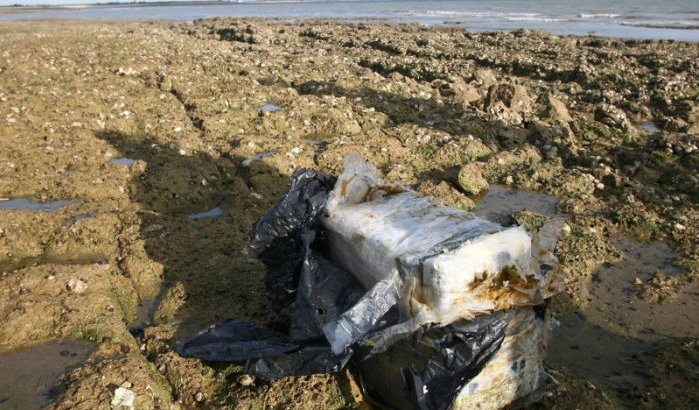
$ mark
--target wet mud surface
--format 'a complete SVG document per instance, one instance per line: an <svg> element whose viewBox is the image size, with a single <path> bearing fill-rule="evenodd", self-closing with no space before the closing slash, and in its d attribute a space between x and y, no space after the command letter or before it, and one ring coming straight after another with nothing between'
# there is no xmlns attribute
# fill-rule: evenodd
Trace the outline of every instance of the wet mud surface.
<svg viewBox="0 0 699 410"><path fill-rule="evenodd" d="M46 368L56 369L37 396L52 409L108 409L118 387L135 393L135 408L368 408L351 373L290 378L269 382L242 375L242 366L206 363L177 356L174 346L212 323L235 317L283 331L289 320L265 301L264 268L247 250L248 229L287 189L290 173L300 166L337 174L345 154L357 151L378 167L386 178L455 207L471 210L505 224L518 223L536 231L547 218L566 218L556 250L565 289L548 305L561 324L553 329L547 368L550 376L543 397L530 408L686 408L698 408L699 356L696 278L699 274L699 164L698 45L678 42L629 41L590 37L559 37L539 32L467 33L460 29L326 22L290 23L219 19L184 23L154 22L17 22L0 24L0 321L0 366L13 362L8 358L58 343L89 343L95 350L82 351L71 361L46 349ZM37 391L36 378L23 384L24 391Z"/></svg>

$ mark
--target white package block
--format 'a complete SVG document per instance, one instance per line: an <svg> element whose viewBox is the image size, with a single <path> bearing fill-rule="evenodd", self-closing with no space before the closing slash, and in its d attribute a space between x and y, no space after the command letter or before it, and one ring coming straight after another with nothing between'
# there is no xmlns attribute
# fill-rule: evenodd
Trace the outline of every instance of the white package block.
<svg viewBox="0 0 699 410"><path fill-rule="evenodd" d="M502 299L491 299L492 295L474 291L471 286L485 279L492 280L506 270L521 278L520 283L527 276L537 278L537 272L531 269L531 236L521 227L503 227L462 210L451 208L420 196L416 192L386 184L377 177L374 167L354 156L348 156L344 170L330 196L323 221L327 238L327 253L332 261L354 274L368 290L381 280L399 280L404 293L400 300L407 318L420 316L416 326L425 321L448 323L459 318L470 318L476 313L497 310L516 299L516 295ZM406 278L405 264L419 265L408 272L411 276Z"/></svg>
<svg viewBox="0 0 699 410"><path fill-rule="evenodd" d="M508 266L519 270L529 266L531 239L522 227L503 228L499 225L479 218L471 213L447 207L419 196L415 192L407 191L379 199L328 211L328 215L323 221L327 238L327 253L332 260L354 274L368 290L380 281L394 277L399 274L399 265L405 256L424 256L421 275L417 278L404 278L419 281L419 294L412 295L433 310L436 316L446 315L452 309L468 308L471 312L493 310L494 304L490 301L471 297L468 286L487 273L498 273ZM440 249L440 245L453 238L459 238L460 243L456 249Z"/></svg>

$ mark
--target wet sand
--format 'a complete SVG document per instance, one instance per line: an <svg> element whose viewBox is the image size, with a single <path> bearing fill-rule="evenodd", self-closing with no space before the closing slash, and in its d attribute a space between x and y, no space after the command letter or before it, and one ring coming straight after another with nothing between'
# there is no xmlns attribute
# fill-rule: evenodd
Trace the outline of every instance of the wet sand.
<svg viewBox="0 0 699 410"><path fill-rule="evenodd" d="M544 397L531 408L656 408L696 408L699 359L695 279L699 273L699 178L698 44L661 41L628 41L591 37L559 37L540 32L466 33L459 29L329 22L283 23L260 20L215 19L189 23L153 22L0 22L0 270L0 368L16 361L19 354L58 340L85 341L92 349L66 370L47 359L46 372L58 388L50 399L52 408L107 408L119 386L134 391L136 408L218 407L229 408L367 408L350 372L267 382L242 375L242 366L205 363L177 356L173 346L211 323L237 317L282 330L289 318L265 303L264 268L246 249L246 236L251 224L281 196L295 168L310 167L338 174L344 154L357 151L378 166L386 177L446 203L535 229L545 217L566 217L566 227L557 247L566 289L549 304L561 325L554 329L547 369L551 376Z"/></svg>

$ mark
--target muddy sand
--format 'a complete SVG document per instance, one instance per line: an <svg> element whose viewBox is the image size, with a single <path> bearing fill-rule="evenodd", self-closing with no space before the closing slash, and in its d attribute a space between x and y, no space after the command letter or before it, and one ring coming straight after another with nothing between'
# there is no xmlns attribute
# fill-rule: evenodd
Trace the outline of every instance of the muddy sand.
<svg viewBox="0 0 699 410"><path fill-rule="evenodd" d="M193 23L139 22L1 22L0 28L0 408L108 409L117 387L135 392L135 408L369 408L351 372L268 381L242 375L242 367L180 358L173 346L213 322L236 317L284 331L289 312L275 312L265 300L264 268L245 247L249 226L285 192L292 170L304 166L338 174L345 154L356 150L379 167L387 179L405 184L440 201L504 222L518 222L536 230L548 216L568 218L556 250L566 287L549 305L558 318L545 367L550 375L544 395L531 409L699 408L699 287L695 280L699 274L699 44L664 41L631 41L553 36L544 32L468 33L458 29L328 22L287 23L258 20L206 20Z"/></svg>

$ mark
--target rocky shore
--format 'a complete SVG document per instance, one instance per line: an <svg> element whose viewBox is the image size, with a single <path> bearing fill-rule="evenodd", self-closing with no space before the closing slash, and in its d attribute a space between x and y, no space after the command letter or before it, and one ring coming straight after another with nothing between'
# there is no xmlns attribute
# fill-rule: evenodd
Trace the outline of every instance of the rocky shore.
<svg viewBox="0 0 699 410"><path fill-rule="evenodd" d="M587 320L606 335L553 349L547 390L531 408L648 408L697 408L699 359L698 295L699 247L699 44L667 41L631 41L594 37L557 37L544 32L470 33L462 29L396 25L215 19L186 23L150 22L0 22L0 252L0 369L7 354L64 339L87 341L90 356L61 375L60 384L50 395L30 403L59 408L109 408L119 388L133 393L134 408L369 408L352 373L262 381L241 374L242 366L206 363L177 356L173 346L213 322L236 317L284 330L288 313L274 311L264 300L264 267L246 250L248 228L285 191L292 171L301 166L338 174L345 154L357 151L380 168L388 180L400 182L449 205L473 210L490 189L537 192L556 198L555 212L568 218L556 251L565 277L565 291L550 304L565 328L566 320ZM595 290L603 269L652 255L670 261L646 276L632 272L616 293ZM581 371L572 359L592 348L613 353L634 375ZM514 214L514 220L535 229L546 216L529 209ZM28 404L6 395L0 387L0 403Z"/></svg>

